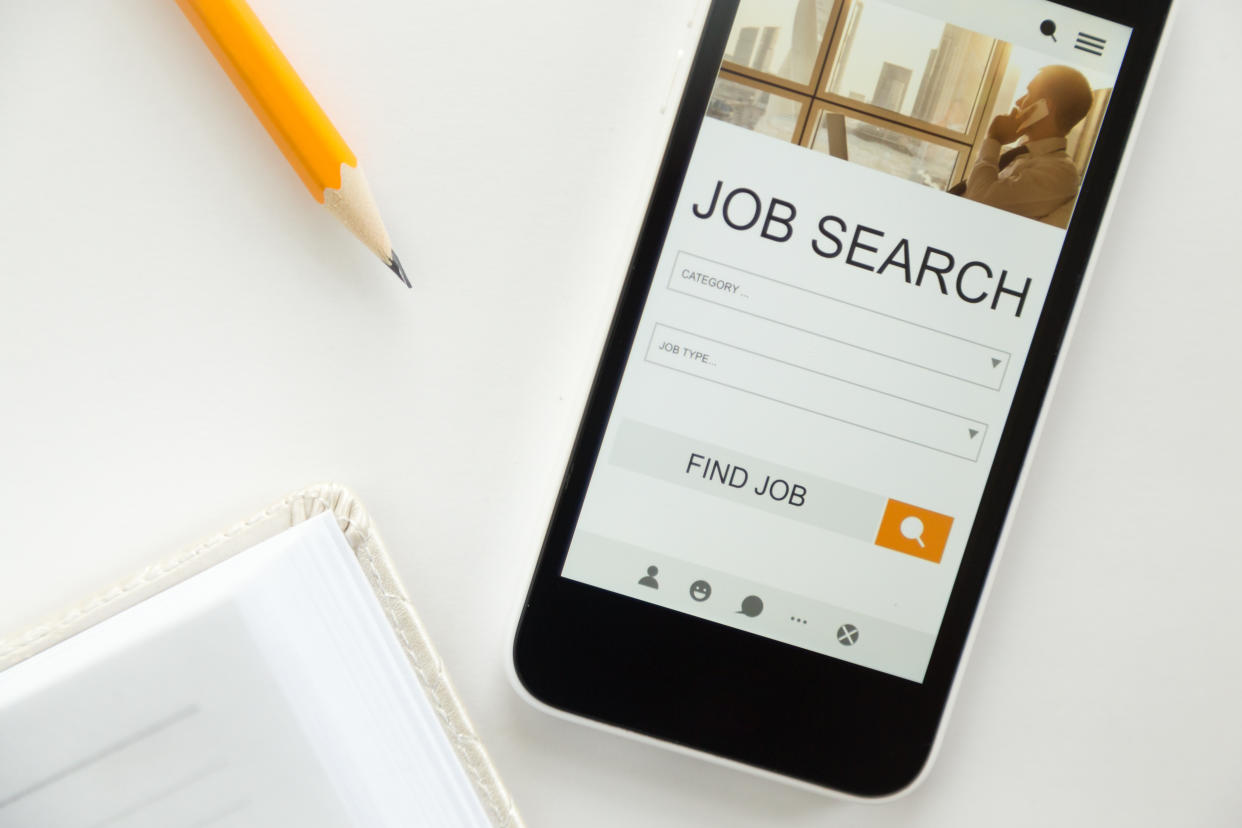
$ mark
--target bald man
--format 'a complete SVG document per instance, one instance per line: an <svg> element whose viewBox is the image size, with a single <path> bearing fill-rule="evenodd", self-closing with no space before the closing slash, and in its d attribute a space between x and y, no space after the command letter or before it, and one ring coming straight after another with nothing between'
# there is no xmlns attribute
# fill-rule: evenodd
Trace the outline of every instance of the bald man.
<svg viewBox="0 0 1242 828"><path fill-rule="evenodd" d="M963 194L966 198L1011 212L1065 227L1081 182L1078 170L1066 151L1066 136L1089 112L1093 103L1092 89L1082 74L1068 66L1049 66L1041 70L1031 81L1024 96L1017 101L1009 114L997 116L992 122L978 158L967 179ZM1020 140L1021 144L1005 153L1005 164L1001 163L1001 147Z"/></svg>

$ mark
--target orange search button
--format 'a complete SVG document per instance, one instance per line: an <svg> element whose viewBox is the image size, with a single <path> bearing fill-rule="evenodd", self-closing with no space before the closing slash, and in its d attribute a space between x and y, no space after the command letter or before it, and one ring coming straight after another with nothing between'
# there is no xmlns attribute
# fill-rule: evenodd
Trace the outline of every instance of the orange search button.
<svg viewBox="0 0 1242 828"><path fill-rule="evenodd" d="M875 540L876 545L937 563L941 560L953 520L948 516L895 500L888 499Z"/></svg>

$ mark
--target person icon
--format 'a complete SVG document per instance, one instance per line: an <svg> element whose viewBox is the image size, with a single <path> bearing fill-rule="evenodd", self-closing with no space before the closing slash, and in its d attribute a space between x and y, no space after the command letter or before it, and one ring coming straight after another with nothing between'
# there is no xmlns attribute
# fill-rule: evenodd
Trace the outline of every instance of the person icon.
<svg viewBox="0 0 1242 828"><path fill-rule="evenodd" d="M655 589L659 588L658 582L655 576L658 575L658 567L653 565L647 568L647 574L637 582L639 585Z"/></svg>

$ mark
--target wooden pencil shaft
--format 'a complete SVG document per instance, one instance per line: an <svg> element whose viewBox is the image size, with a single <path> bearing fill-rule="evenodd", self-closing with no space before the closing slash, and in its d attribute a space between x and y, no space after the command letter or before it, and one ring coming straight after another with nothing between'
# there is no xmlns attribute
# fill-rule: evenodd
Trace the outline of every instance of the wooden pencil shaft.
<svg viewBox="0 0 1242 828"><path fill-rule="evenodd" d="M177 0L178 4L310 192L407 285L411 284L394 252L369 187L358 166L357 159L245 0Z"/></svg>
<svg viewBox="0 0 1242 828"><path fill-rule="evenodd" d="M323 204L325 189L338 189L341 185L341 165L358 166L353 153L254 13L243 0L177 0L178 4L315 199Z"/></svg>

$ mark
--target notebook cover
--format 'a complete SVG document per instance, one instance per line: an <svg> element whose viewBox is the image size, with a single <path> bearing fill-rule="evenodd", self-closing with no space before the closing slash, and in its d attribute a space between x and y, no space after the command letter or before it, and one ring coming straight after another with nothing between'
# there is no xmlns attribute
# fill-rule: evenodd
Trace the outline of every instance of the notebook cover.
<svg viewBox="0 0 1242 828"><path fill-rule="evenodd" d="M322 484L293 493L249 519L185 551L150 566L49 621L0 642L0 667L1 671L173 585L322 512L331 512L351 547L470 780L492 824L498 828L522 828L521 819L475 731L365 509L350 490L338 484Z"/></svg>

